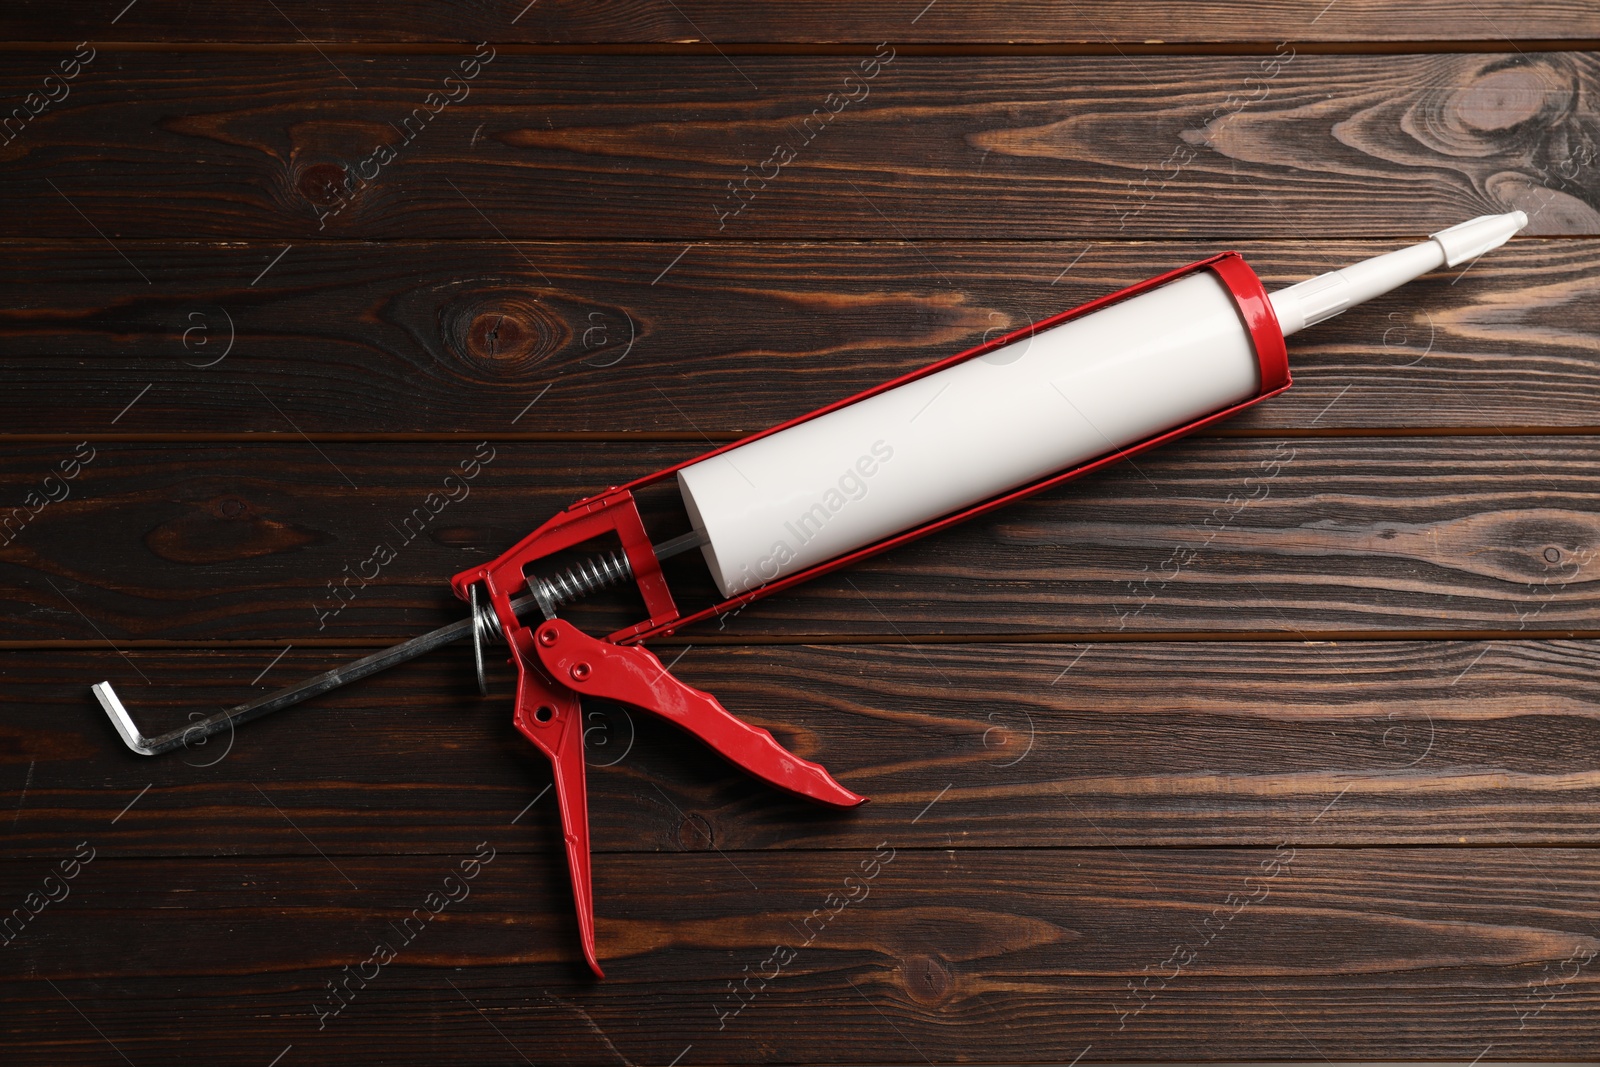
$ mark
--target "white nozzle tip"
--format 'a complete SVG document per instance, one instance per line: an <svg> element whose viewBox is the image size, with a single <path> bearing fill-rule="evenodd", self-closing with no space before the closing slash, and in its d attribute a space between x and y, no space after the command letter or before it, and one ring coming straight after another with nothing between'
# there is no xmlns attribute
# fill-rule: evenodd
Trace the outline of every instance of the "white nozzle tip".
<svg viewBox="0 0 1600 1067"><path fill-rule="evenodd" d="M1525 212L1519 210L1497 215L1484 215L1429 235L1445 252L1446 266L1453 267L1477 257L1500 246L1529 223Z"/></svg>

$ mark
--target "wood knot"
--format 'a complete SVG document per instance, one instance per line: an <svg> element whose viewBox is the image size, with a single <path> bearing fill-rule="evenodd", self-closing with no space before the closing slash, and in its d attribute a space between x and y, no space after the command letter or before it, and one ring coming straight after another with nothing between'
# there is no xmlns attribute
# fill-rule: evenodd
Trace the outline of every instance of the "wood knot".
<svg viewBox="0 0 1600 1067"><path fill-rule="evenodd" d="M948 999L953 987L953 979L948 967L943 961L931 956L918 955L905 958L901 968L902 982L909 996L919 1003L932 1006Z"/></svg>
<svg viewBox="0 0 1600 1067"><path fill-rule="evenodd" d="M478 372L496 378L526 378L531 371L567 346L573 336L562 319L531 299L519 295L503 294L492 298L476 298L444 308L440 314L441 334L451 352Z"/></svg>
<svg viewBox="0 0 1600 1067"><path fill-rule="evenodd" d="M1558 116L1565 113L1574 89L1570 76L1547 65L1540 63L1503 67L1489 71L1454 93L1451 104L1463 125L1475 130L1488 132L1508 130L1541 114Z"/></svg>
<svg viewBox="0 0 1600 1067"><path fill-rule="evenodd" d="M1387 104L1339 125L1342 139L1380 157L1436 167L1440 159L1453 160L1482 183L1499 212L1517 208L1542 215L1541 226L1555 214L1551 196L1542 189L1561 190L1569 178L1587 167L1593 140L1578 111L1581 76L1566 56L1463 58L1446 64L1457 74L1414 93L1396 116ZM1415 143L1409 146L1385 140L1395 120ZM1534 190L1520 189L1514 180L1508 189L1503 175L1518 176Z"/></svg>
<svg viewBox="0 0 1600 1067"><path fill-rule="evenodd" d="M310 165L301 170L295 184L296 190L311 204L318 207L331 207L347 198L350 192L348 179L344 167L331 163L320 163Z"/></svg>
<svg viewBox="0 0 1600 1067"><path fill-rule="evenodd" d="M468 327L468 345L481 356L492 360L523 351L527 348L529 335L519 319L500 313L482 313L477 316Z"/></svg>
<svg viewBox="0 0 1600 1067"><path fill-rule="evenodd" d="M201 565L252 558L295 550L326 539L324 535L267 517L245 499L232 494L198 502L185 514L156 526L145 537L146 546L160 558L180 564Z"/></svg>
<svg viewBox="0 0 1600 1067"><path fill-rule="evenodd" d="M676 841L680 849L687 851L699 851L715 847L713 830L708 820L696 813L691 813L684 816L676 830Z"/></svg>

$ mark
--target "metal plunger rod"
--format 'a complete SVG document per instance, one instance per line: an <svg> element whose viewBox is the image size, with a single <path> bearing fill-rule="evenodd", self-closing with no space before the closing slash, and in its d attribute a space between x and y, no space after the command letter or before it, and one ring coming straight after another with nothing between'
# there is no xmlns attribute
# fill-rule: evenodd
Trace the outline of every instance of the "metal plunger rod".
<svg viewBox="0 0 1600 1067"><path fill-rule="evenodd" d="M471 636L474 628L483 622L477 614L417 637L155 737L143 737L109 682L96 683L91 689L130 750L143 755L158 755L186 746L217 733L370 676ZM680 554L704 543L700 534L692 532L651 548L659 560ZM540 597L530 594L510 601L512 610L519 617L540 609ZM486 605L478 610L487 614L491 609Z"/></svg>
<svg viewBox="0 0 1600 1067"><path fill-rule="evenodd" d="M156 737L143 737L108 681L100 682L91 688L130 749L144 755L157 755L183 747L232 727L306 700L411 660L470 635L477 619L469 617L231 708ZM526 596L512 602L513 610L520 614L538 608L534 597Z"/></svg>

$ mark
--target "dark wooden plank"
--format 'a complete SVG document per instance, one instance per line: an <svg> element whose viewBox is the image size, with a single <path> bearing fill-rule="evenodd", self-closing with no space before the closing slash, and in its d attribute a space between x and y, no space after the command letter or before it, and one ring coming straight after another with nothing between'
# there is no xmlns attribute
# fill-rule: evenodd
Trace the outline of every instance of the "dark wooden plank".
<svg viewBox="0 0 1600 1067"><path fill-rule="evenodd" d="M1593 492L1600 442L1590 437L1203 439L1185 441L747 607L724 631L735 639L788 635L1255 633L1458 631L1552 633L1600 629ZM580 497L687 456L694 446L500 441L459 502L443 499L444 478L475 455L464 443L290 444L101 444L73 481L53 474L74 450L62 445L16 445L2 459L0 485L22 527L0 551L1 640L396 640L461 617L448 576L503 551L539 522ZM682 607L695 608L716 599L698 556L667 564ZM688 529L671 482L640 498L658 540ZM638 620L639 607L599 600L573 615L580 625L621 626Z"/></svg>
<svg viewBox="0 0 1600 1067"><path fill-rule="evenodd" d="M834 814L759 785L674 728L609 705L588 706L589 794L595 852L870 848L888 836L910 848L1099 847L1108 835L1128 846L1255 845L1288 837L1312 845L1596 844L1600 726L1591 685L1600 652L1587 642L1338 643L699 647L672 656L675 672L873 800L857 811ZM141 725L155 733L339 662L339 650L203 652L0 652L0 780L8 855L47 855L63 840L96 835L116 817L116 835L100 841L106 854L177 856L298 852L307 838L334 855L448 852L481 827L494 827L508 848L560 854L548 765L511 727L509 669L497 674L493 697L478 698L464 651L446 652L174 755L149 760L127 753L86 689L110 676Z"/></svg>
<svg viewBox="0 0 1600 1067"><path fill-rule="evenodd" d="M104 243L15 241L0 247L0 286L11 298L0 314L0 425L13 434L292 432L286 418L306 433L696 432L720 436L762 429L994 336L1217 250L1218 243L725 244L682 251L646 243L548 243L521 247L552 285L501 242L314 243L292 247L260 243L140 243L126 247L155 284L130 291L127 264ZM1600 425L1600 241L1520 239L1470 268L1444 271L1292 339L1295 389L1229 425L1236 428L1590 427ZM1273 289L1396 247L1399 241L1332 242L1245 242L1239 246Z"/></svg>
<svg viewBox="0 0 1600 1067"><path fill-rule="evenodd" d="M561 873L542 859L499 849L429 922L398 928L485 838L466 838L451 857L337 858L348 884L321 858L192 862L184 866L98 857L80 869L65 900L44 909L7 950L12 1062L108 1063L117 1049L133 1063L266 1063L290 1045L301 1063L343 1058L439 1063L536 1062L667 1064L693 1047L683 1062L1068 1062L1090 1045L1101 1059L1186 1057L1198 1046L1220 1060L1419 1058L1465 1060L1491 1046L1507 1059L1562 1059L1600 1039L1592 888L1600 867L1593 850L1318 850L1283 843L1279 849L916 852L889 840L876 852L741 856L738 871L710 856L599 857L599 948L609 972L602 984L579 972ZM10 901L36 889L51 868L26 860L0 864L0 889ZM326 984L356 973L341 1011ZM366 965L379 941L398 956L384 967Z"/></svg>
<svg viewBox="0 0 1600 1067"><path fill-rule="evenodd" d="M6 1062L997 1062L1113 1059L1572 1058L1595 1043L1594 649L1589 641L1151 642L1150 635L1600 632L1593 601L1595 437L1534 437L1495 429L1594 429L1592 243L1534 240L1301 339L1302 388L1236 427L1263 437L1198 440L704 628L673 669L875 799L843 816L774 796L669 729L599 707L592 776L601 949L613 979L596 986L579 965L546 768L509 726L505 696L477 699L458 649L165 761L122 751L83 686L109 676L150 725L173 725L352 652L457 616L442 578L495 552L572 497L699 450L699 437L748 430L1159 268L1145 260L1260 237L1263 269L1285 280L1481 211L1524 206L1547 236L1600 233L1593 104L1600 58L1497 39L1594 34L1596 13L1564 0L1518 8L1321 0L1268 12L1253 0L1191 7L910 5L905 10L678 5L403 5L380 14L251 1L202 17L146 4L98 15L16 9L6 39L111 35L132 48L104 47L61 102L0 140L6 307L0 314L0 503L37 501L36 517L0 510L0 637L44 646L0 652L1 908L27 906L79 840L98 849L71 891L1 946ZM736 218L714 193L754 168L882 40L1057 42L1104 58L899 56ZM346 207L330 183L384 142L463 59L439 39L586 42L682 56L502 54ZM482 841L498 849L473 891L323 1028L313 1006ZM415 542L397 529L485 435L497 458ZM1373 48L1422 36L1429 51L1492 37L1488 55L1288 56L1295 36ZM23 102L60 58L48 39L6 57L0 99ZM86 436L275 434L257 443L96 441L85 470L47 481ZM1241 41L1242 57L1123 57L1115 40ZM718 56L715 41L863 41L856 54ZM346 609L327 586L393 535L403 551ZM804 928L866 872L875 845L895 857L818 937ZM1442 428L1480 437L1301 440L1268 433ZM733 991L782 944L804 947L743 1011ZM907 644L901 639L1023 636L1035 643ZM184 51L159 43L182 38L259 44ZM643 346L615 359L622 324ZM583 441L634 432L673 441Z"/></svg>
<svg viewBox="0 0 1600 1067"><path fill-rule="evenodd" d="M1343 0L1331 9L1325 1L1213 0L1176 6L1105 0L1090 7L1037 1L997 5L971 0L945 0L933 5L862 5L833 0L765 3L754 7L728 0L594 4L413 0L377 7L346 5L334 10L312 2L234 2L196 18L161 4L139 5L111 23L111 14L33 0L10 3L3 21L7 40L57 40L298 43L308 39L323 43L477 42L482 41L571 44L802 43L905 41L943 43L1089 43L1317 41L1497 41L1511 34L1522 40L1600 38L1600 20L1592 6L1572 0L1487 0L1465 8L1449 0Z"/></svg>
<svg viewBox="0 0 1600 1067"><path fill-rule="evenodd" d="M861 82L858 56L742 57L734 70L723 58L498 55L469 83L444 84L465 58L425 54L344 56L337 67L313 52L284 55L106 51L82 71L65 99L36 116L0 153L0 191L13 209L0 218L0 236L58 237L260 237L299 242L316 236L407 238L649 237L675 242L751 238L1035 238L1365 236L1420 232L1488 211L1527 208L1536 234L1600 233L1593 107L1600 57L1576 52L1501 55L1165 57L1156 65L1120 57L963 58L900 56ZM0 99L23 101L52 69L48 55L13 52L0 67ZM129 293L145 283L129 272Z"/></svg>

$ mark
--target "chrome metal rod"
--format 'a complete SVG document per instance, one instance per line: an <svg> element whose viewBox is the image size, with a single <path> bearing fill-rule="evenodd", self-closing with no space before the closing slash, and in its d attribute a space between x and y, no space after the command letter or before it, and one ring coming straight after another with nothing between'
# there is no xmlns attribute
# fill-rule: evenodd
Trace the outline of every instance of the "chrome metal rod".
<svg viewBox="0 0 1600 1067"><path fill-rule="evenodd" d="M470 636L478 620L469 617L318 675L155 737L143 737L109 682L96 683L91 689L130 750L150 757L172 751L236 726L388 669ZM530 595L511 601L512 610L520 616L537 608L536 599Z"/></svg>
<svg viewBox="0 0 1600 1067"><path fill-rule="evenodd" d="M474 596L472 616L289 686L154 737L144 737L109 682L96 683L91 689L130 751L150 757L176 750L235 726L304 701L411 660L444 646L476 635L475 656L479 689L486 693L483 672L483 641L498 628L491 607ZM519 617L539 609L548 617L554 617L554 605L547 593L548 585L536 580L531 593L511 601L511 609ZM658 560L678 555L706 542L703 534L693 531L651 547Z"/></svg>

